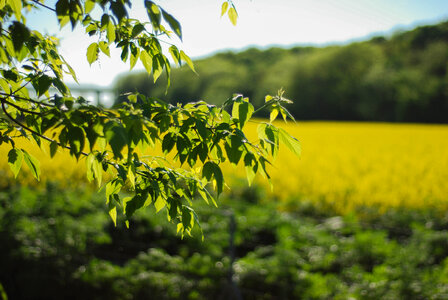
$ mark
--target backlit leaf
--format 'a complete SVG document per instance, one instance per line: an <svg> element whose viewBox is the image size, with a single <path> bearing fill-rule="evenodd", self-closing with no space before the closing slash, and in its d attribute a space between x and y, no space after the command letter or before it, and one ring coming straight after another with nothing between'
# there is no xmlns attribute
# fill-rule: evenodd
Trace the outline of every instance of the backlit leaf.
<svg viewBox="0 0 448 300"><path fill-rule="evenodd" d="M15 178L16 178L19 172L22 165L23 159L23 154L21 150L14 148L10 150L8 154L8 163L13 173Z"/></svg>
<svg viewBox="0 0 448 300"><path fill-rule="evenodd" d="M92 43L91 43L87 49L87 55L86 53L87 59L90 65L98 59L99 46L98 43L94 43L96 42Z"/></svg>
<svg viewBox="0 0 448 300"><path fill-rule="evenodd" d="M180 39L181 41L182 39L182 32L180 23L171 15L164 10L162 9L163 18L165 19L165 20Z"/></svg>
<svg viewBox="0 0 448 300"><path fill-rule="evenodd" d="M221 17L227 12L229 5L229 4L227 1L222 3L221 12Z"/></svg>
<svg viewBox="0 0 448 300"><path fill-rule="evenodd" d="M99 43L99 47L101 51L109 57L110 57L110 50L108 45L107 42L103 41L100 41Z"/></svg>
<svg viewBox="0 0 448 300"><path fill-rule="evenodd" d="M145 51L141 51L140 54L140 59L148 74L151 74L152 70L152 59L150 55Z"/></svg>
<svg viewBox="0 0 448 300"><path fill-rule="evenodd" d="M39 181L41 172L40 169L40 163L39 161L24 150L22 149L24 159L34 177Z"/></svg>
<svg viewBox="0 0 448 300"><path fill-rule="evenodd" d="M185 54L185 53L182 49L180 52L180 56L183 61L185 61L190 68L190 69L196 73L193 62L192 61L189 56Z"/></svg>
<svg viewBox="0 0 448 300"><path fill-rule="evenodd" d="M237 20L238 16L236 11L234 7L231 7L228 11L228 16L231 22L235 27L237 23Z"/></svg>
<svg viewBox="0 0 448 300"><path fill-rule="evenodd" d="M9 4L13 11L15 15L17 20L21 20L22 0L8 0L7 3Z"/></svg>
<svg viewBox="0 0 448 300"><path fill-rule="evenodd" d="M279 135L280 141L282 141L285 146L289 148L296 156L300 157L301 155L301 146L300 141L295 138L286 132L284 129L280 128L279 129Z"/></svg>

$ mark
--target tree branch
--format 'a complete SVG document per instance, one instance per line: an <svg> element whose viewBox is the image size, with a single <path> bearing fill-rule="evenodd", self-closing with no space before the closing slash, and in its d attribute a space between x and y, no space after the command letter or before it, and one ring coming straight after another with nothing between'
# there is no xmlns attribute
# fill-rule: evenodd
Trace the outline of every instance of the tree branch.
<svg viewBox="0 0 448 300"><path fill-rule="evenodd" d="M39 101L28 98L23 97L12 94L8 94L1 91L0 90L0 95L6 96L7 97L11 97L26 101L40 105L53 108L54 107L53 105L49 104Z"/></svg>
<svg viewBox="0 0 448 300"><path fill-rule="evenodd" d="M34 0L32 0L32 2L40 6L50 10L54 12L56 12L56 10L55 9L48 6L44 4L39 2L40 1Z"/></svg>
<svg viewBox="0 0 448 300"><path fill-rule="evenodd" d="M41 134L23 124L12 117L7 111L5 105L6 99L1 99L1 103L2 109L6 116L12 121L24 129L47 141L52 142L56 142L60 147L65 148L71 150L71 146L63 145L59 142ZM79 153L85 156L88 156L88 153L84 152L80 151L82 152Z"/></svg>
<svg viewBox="0 0 448 300"><path fill-rule="evenodd" d="M21 107L15 104L8 101L4 98L2 99L2 103L3 101L10 106L11 106L22 112L32 114L41 116L40 115L42 114L39 112L31 111Z"/></svg>

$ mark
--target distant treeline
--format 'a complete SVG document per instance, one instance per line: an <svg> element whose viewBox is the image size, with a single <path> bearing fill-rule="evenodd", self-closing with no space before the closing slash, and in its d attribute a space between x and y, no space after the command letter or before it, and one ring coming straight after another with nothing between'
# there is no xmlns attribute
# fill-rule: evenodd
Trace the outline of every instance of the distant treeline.
<svg viewBox="0 0 448 300"><path fill-rule="evenodd" d="M398 122L425 122L448 123L448 21L437 25L419 27L410 31L395 33L391 38L376 37L367 41L357 42L342 46L312 47L296 47L289 49L273 48L266 50L250 49L237 53L221 53L195 62L198 76L186 68L174 69L172 76L172 84L166 95L163 77L156 86L145 73L132 73L121 76L116 82L114 88L117 94L138 91L144 94L169 100L173 103L195 101L202 99L210 103L220 104L234 93L241 93L249 97L256 107L264 103L264 95L273 94L282 87L286 90L285 96L295 101L289 108L291 113L298 119L387 121ZM123 101L123 97L116 100Z"/></svg>

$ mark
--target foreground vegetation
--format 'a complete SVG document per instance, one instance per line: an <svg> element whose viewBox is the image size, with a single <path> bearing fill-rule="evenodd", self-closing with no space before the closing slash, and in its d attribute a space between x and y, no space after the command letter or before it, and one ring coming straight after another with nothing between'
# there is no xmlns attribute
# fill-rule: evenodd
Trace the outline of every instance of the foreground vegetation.
<svg viewBox="0 0 448 300"><path fill-rule="evenodd" d="M0 192L0 281L11 299L211 299L229 299L239 293L246 299L414 299L446 299L448 292L448 218L433 210L393 209L382 215L370 214L360 218L353 214L338 216L331 211L304 204L289 213L279 213L273 201L267 201L260 189L237 190L231 196L232 200L223 198L219 210L202 205L198 209L206 239L203 243L197 231L192 238L179 239L172 225L165 223L164 213L139 212L134 218L129 229L121 227L115 228L104 210L102 197L87 190L63 190L52 184L47 184L47 189L40 191L24 188L9 187ZM233 213L236 225L232 248L230 222Z"/></svg>
<svg viewBox="0 0 448 300"><path fill-rule="evenodd" d="M448 292L448 218L447 210L448 127L438 125L398 125L371 123L289 123L288 131L299 137L305 146L303 158L296 163L282 148L271 170L274 191L257 180L252 188L246 188L245 177L233 176L232 187L219 202L219 208L207 206L201 201L194 202L206 239L202 243L200 231L193 231L193 237L181 239L173 225L166 222L166 209L155 215L152 206L134 216L128 230L121 219L116 228L108 217L103 194L94 193L88 183L83 180L85 163L82 159L76 164L60 151L51 161L45 152L21 142L20 147L24 147L41 160L46 176L41 178L47 188L25 187L33 184L32 175L25 172L19 177L23 187L17 186L7 164L1 165L0 222L0 280L11 299L58 299L62 298L117 299L149 298L224 299L240 294L246 299L348 299L446 299ZM226 174L245 174L236 169L228 165ZM256 123L251 123L249 133L256 130ZM9 149L1 147L0 154L4 156ZM235 231L231 230L232 214L235 221Z"/></svg>

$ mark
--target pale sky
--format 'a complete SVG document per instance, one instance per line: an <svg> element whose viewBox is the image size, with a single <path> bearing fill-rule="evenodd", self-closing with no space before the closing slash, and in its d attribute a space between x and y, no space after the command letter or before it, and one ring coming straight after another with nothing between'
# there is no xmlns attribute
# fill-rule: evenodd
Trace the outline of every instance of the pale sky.
<svg viewBox="0 0 448 300"><path fill-rule="evenodd" d="M409 29L422 24L433 24L448 19L448 0L234 0L239 16L238 23L235 28L226 17L219 18L222 0L154 0L182 23L183 43L175 39L171 41L193 58L203 57L224 50L240 50L250 46L267 47L274 45L287 47L297 45L321 45L345 42L364 38L373 34L390 33L398 29ZM72 32L69 25L61 31L57 27L56 19L42 11L28 16L28 26L58 36L61 40L61 53L76 71L80 84L111 85L118 74L129 71L129 64L123 64L119 58L120 51L111 51L112 59L102 55L99 61L90 66L85 58L87 46L96 40L85 36L80 26ZM132 17L147 21L147 16L142 1L133 1ZM49 6L56 1L46 1ZM143 69L140 64L133 69Z"/></svg>

